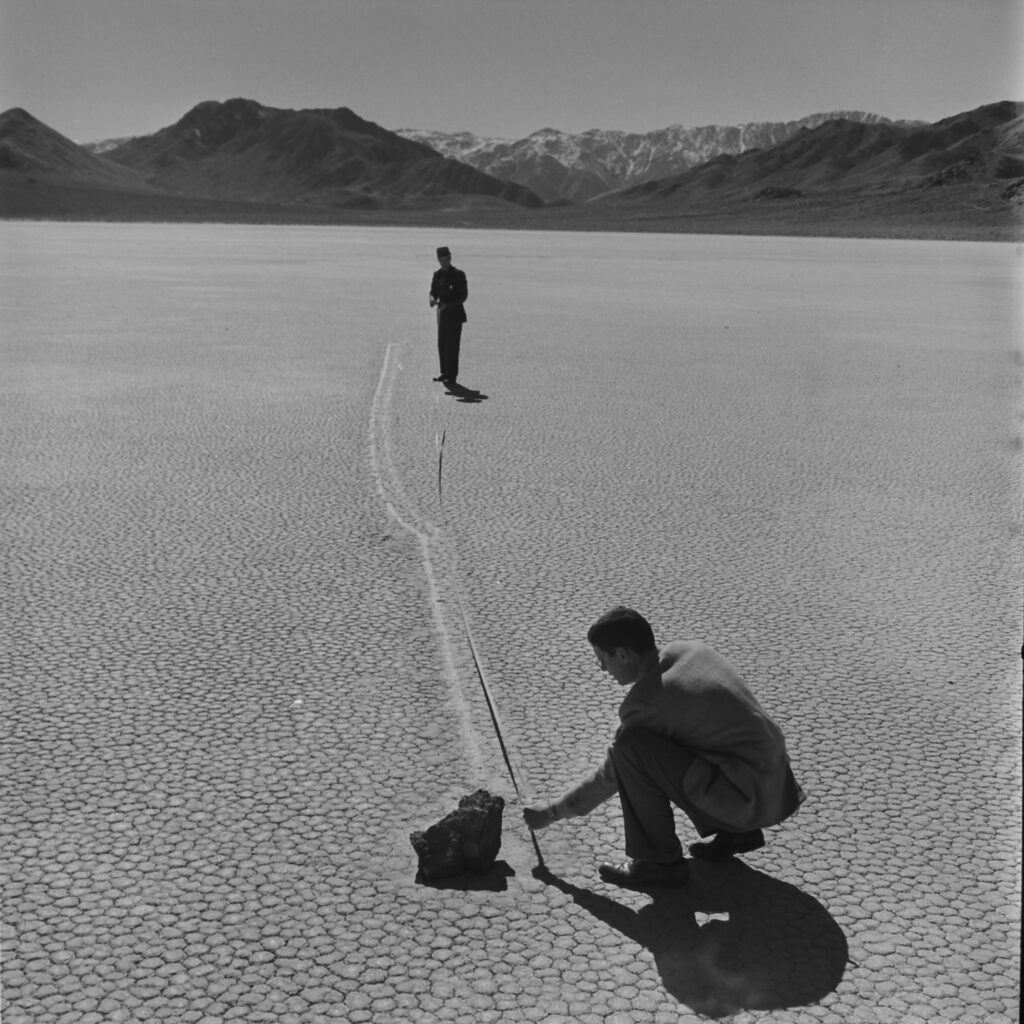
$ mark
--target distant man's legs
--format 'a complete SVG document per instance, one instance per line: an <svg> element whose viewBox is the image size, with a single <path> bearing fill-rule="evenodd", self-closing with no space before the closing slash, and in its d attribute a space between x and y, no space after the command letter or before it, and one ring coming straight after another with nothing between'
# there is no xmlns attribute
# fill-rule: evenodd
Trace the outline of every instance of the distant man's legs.
<svg viewBox="0 0 1024 1024"><path fill-rule="evenodd" d="M458 321L447 321L443 315L438 320L438 348L441 379L455 384L459 370L459 357L462 323Z"/></svg>

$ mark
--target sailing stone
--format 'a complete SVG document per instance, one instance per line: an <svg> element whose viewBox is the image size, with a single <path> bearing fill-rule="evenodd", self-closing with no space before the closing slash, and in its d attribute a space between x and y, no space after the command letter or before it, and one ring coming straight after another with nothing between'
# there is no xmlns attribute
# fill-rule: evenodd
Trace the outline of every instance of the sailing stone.
<svg viewBox="0 0 1024 1024"><path fill-rule="evenodd" d="M505 800L480 788L470 795L461 798L457 808L428 829L411 833L411 841L419 859L419 876L426 880L454 877L468 872L483 874L491 869L500 850L502 816Z"/></svg>

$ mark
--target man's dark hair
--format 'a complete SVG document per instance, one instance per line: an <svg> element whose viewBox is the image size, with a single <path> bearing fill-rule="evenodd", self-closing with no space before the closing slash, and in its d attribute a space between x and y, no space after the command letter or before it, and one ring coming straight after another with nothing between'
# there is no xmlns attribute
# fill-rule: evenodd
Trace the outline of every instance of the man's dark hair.
<svg viewBox="0 0 1024 1024"><path fill-rule="evenodd" d="M605 613L588 630L587 638L590 643L604 651L611 652L618 648L626 648L641 654L657 650L652 628L648 621L639 613L632 609L619 606Z"/></svg>

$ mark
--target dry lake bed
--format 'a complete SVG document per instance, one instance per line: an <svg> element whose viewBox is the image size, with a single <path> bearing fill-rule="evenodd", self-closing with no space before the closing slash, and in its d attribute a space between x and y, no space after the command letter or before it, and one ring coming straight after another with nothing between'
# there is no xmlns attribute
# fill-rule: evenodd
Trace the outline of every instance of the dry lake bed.
<svg viewBox="0 0 1024 1024"><path fill-rule="evenodd" d="M454 1022L665 1024L703 1019L848 1022L1017 1021L1020 941L1021 643L1020 250L1012 244L394 229L0 223L4 564L0 626L4 1024ZM727 866L698 865L687 890L628 893L598 879L596 864L622 852L617 802L538 834L545 872L520 817L523 802L556 795L603 757L621 696L595 663L584 633L596 615L621 602L645 612L661 641L699 636L728 656L784 729L807 803L761 850ZM410 838L479 786L506 798L502 853L490 875L421 885ZM473 401L441 390L427 291L437 244L448 244L471 286L460 382L482 393ZM483 694L482 674L493 696L509 767Z"/></svg>

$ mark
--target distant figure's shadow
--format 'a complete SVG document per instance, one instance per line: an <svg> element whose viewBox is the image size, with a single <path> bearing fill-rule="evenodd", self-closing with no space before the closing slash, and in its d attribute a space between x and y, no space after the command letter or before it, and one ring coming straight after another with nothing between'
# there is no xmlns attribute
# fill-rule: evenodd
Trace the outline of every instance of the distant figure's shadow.
<svg viewBox="0 0 1024 1024"><path fill-rule="evenodd" d="M458 383L446 383L445 388L447 393L456 397L460 402L469 403L476 403L487 399L489 397L478 390L470 388Z"/></svg>
<svg viewBox="0 0 1024 1024"><path fill-rule="evenodd" d="M774 1009L813 1004L837 988L848 961L848 945L842 930L821 903L793 886L750 869L738 860L717 864L692 862L692 874L685 889L651 888L652 902L636 912L609 898L575 886L538 867L533 876L569 895L578 905L652 952L667 992L694 1011L716 1019L743 1010ZM711 919L699 924L697 915L728 915L728 920Z"/></svg>

